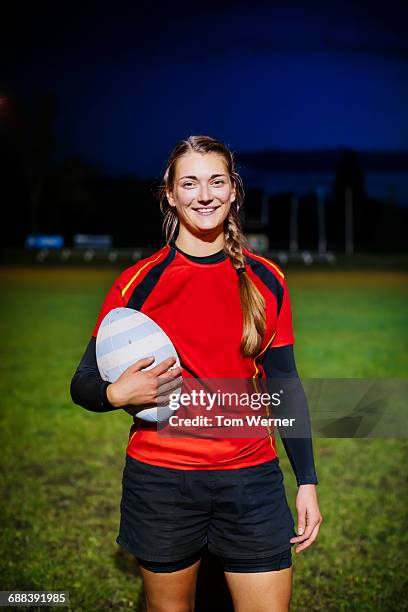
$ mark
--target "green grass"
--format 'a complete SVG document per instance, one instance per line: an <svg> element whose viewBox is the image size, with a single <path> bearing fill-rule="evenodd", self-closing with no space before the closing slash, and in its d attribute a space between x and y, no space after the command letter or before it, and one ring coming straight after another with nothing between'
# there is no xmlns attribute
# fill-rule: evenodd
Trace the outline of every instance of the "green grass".
<svg viewBox="0 0 408 612"><path fill-rule="evenodd" d="M7 268L0 270L2 289L0 316L2 378L0 382L2 460L0 465L1 589L69 590L72 611L138 610L143 604L141 580L132 557L116 545L123 463L130 418L126 413L92 414L70 403L69 382L93 327L100 304L117 271L112 269L70 268ZM406 440L315 439L319 497L324 520L317 543L294 559L293 611L408 610L407 595L408 584L407 475L408 446ZM302 377L405 377L407 369L407 286L404 272L378 271L318 271L308 270L287 272L294 313L297 364ZM289 499L294 510L295 484L289 465L280 444L280 454Z"/></svg>

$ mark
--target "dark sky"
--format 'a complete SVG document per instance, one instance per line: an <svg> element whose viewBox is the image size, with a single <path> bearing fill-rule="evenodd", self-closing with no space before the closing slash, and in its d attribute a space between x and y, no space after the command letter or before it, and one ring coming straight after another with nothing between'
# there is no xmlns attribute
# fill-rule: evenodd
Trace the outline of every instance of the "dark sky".
<svg viewBox="0 0 408 612"><path fill-rule="evenodd" d="M109 12L102 12L103 3L36 3L2 19L2 57L7 59L0 94L16 96L28 107L35 91L53 90L59 98L57 126L57 156L79 155L111 173L133 172L148 176L159 176L166 156L177 140L193 133L209 134L224 140L236 151L253 151L272 148L303 149L350 146L360 149L408 149L408 12L401 3L347 2L210 2L195 3L110 3Z"/></svg>

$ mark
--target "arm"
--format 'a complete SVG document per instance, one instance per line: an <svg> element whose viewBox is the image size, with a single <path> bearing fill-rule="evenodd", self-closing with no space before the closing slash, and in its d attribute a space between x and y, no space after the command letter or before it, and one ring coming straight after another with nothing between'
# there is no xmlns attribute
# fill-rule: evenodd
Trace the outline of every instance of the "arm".
<svg viewBox="0 0 408 612"><path fill-rule="evenodd" d="M92 336L84 354L71 382L70 391L73 402L93 412L106 412L122 408L130 414L135 415L146 405L154 404L163 397L167 398L167 395L160 395L171 391L180 385L180 368L170 369L176 361L174 357L167 358L148 372L143 370L154 362L154 356L140 359L126 369L114 384L103 380L100 375L96 359L96 338ZM166 384L169 389L167 392Z"/></svg>
<svg viewBox="0 0 408 612"><path fill-rule="evenodd" d="M106 314L114 308L125 306L122 294L119 278L112 286L107 295L101 309L90 340L79 365L71 381L70 390L73 402L93 412L106 412L121 408L133 415L137 414L145 405L153 405L167 397L167 393L179 386L181 372L180 368L169 369L175 364L175 358L169 358L147 371L143 370L153 363L155 357L148 357L140 359L128 367L114 383L105 382L100 375L96 358L96 337L101 323Z"/></svg>
<svg viewBox="0 0 408 612"><path fill-rule="evenodd" d="M71 381L70 389L71 397L74 403L94 412L107 412L117 409L109 400L107 394L107 389L110 383L103 380L100 375L96 359L96 337L101 323L106 314L114 308L125 306L122 295L121 284L121 275L114 282L108 291L98 315L92 335L81 360Z"/></svg>
<svg viewBox="0 0 408 612"><path fill-rule="evenodd" d="M296 477L298 488L296 503L298 519L297 536L290 539L291 544L295 544L297 554L310 546L315 540L318 534L322 520L317 497L316 489L317 479L314 462L311 431L307 400L296 368L292 345L285 345L269 349L265 357L264 366L265 372L268 378L268 388L278 380L279 389L283 389L284 397L279 416L295 417L295 429L289 432L291 436L285 435L285 428L279 428L282 441Z"/></svg>
<svg viewBox="0 0 408 612"><path fill-rule="evenodd" d="M296 552L298 553L307 548L315 541L322 521L316 491L317 479L313 455L312 438L307 400L296 367L293 351L293 346L291 344L268 349L264 364L265 372L268 378L268 387L274 386L277 381L279 390L284 389L284 398L278 416L295 418L295 427L291 430L287 428L278 428L286 452L295 474L298 487L298 493L296 497L296 507L298 518L297 536L290 539L291 544L296 544Z"/></svg>
<svg viewBox="0 0 408 612"><path fill-rule="evenodd" d="M107 387L111 384L103 380L100 375L96 360L96 353L95 349L96 343L96 338L92 336L87 346L83 356L71 381L70 389L71 397L74 403L94 412L107 412L117 409L109 401L107 397Z"/></svg>
<svg viewBox="0 0 408 612"><path fill-rule="evenodd" d="M270 382L277 380L279 386L287 392L283 395L282 412L281 417L292 417L296 419L295 428L291 430L281 427L279 430L284 448L289 459L297 481L298 486L305 484L318 484L315 468L308 405L306 396L296 368L293 345L289 345L270 348L267 352L263 364L265 373ZM300 437L294 437L297 432Z"/></svg>
<svg viewBox="0 0 408 612"><path fill-rule="evenodd" d="M317 480L314 462L311 431L307 401L296 367L293 352L294 336L293 332L291 304L286 279L282 279L281 284L283 292L280 303L278 299L276 334L264 358L264 368L266 373L268 386L274 386L277 381L279 385L278 390L285 390L279 408L281 415L295 418L293 429L285 428L280 429L282 441L296 477L298 488L296 499L297 521L298 525L297 530L298 535L290 540L291 544L296 544L296 552L298 553L310 546L317 537L322 519L318 502L316 488Z"/></svg>

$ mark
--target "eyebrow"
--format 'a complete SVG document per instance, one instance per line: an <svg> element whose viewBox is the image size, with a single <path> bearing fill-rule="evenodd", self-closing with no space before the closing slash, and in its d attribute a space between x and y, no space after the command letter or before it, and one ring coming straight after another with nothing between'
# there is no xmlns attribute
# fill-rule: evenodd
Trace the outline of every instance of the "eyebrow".
<svg viewBox="0 0 408 612"><path fill-rule="evenodd" d="M186 176L180 177L179 181L180 180L185 179L187 178L197 180L199 179L194 175L188 175ZM213 174L212 176L211 174L210 180L211 180L217 177L224 177L227 175L223 174Z"/></svg>

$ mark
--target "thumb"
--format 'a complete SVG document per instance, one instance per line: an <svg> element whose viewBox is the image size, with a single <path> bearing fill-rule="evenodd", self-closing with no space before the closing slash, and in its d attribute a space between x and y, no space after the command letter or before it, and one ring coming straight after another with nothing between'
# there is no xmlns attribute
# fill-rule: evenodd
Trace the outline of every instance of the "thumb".
<svg viewBox="0 0 408 612"><path fill-rule="evenodd" d="M298 520L297 535L303 535L305 531L306 525L306 512L307 511L303 510L298 512Z"/></svg>

